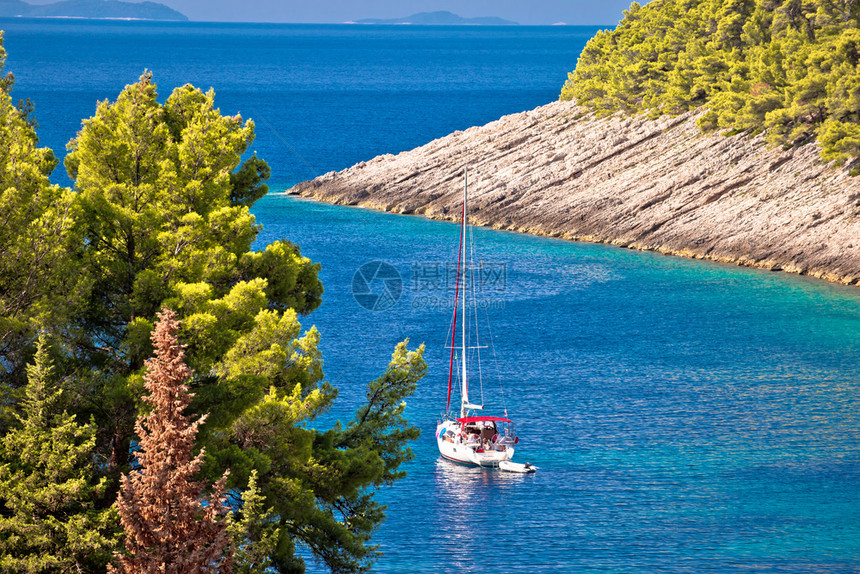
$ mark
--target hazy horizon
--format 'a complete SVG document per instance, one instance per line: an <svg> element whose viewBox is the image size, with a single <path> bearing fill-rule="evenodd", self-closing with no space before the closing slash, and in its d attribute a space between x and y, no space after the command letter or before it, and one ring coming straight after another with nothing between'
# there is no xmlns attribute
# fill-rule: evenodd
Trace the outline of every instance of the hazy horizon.
<svg viewBox="0 0 860 574"><path fill-rule="evenodd" d="M599 3L587 2L583 0L534 0L527 2L508 0L472 0L466 1L438 0L321 0L311 3L288 0L256 0L251 2L235 0L157 0L161 3L181 12L194 21L297 23L340 23L372 18L384 19L405 17L421 12L449 11L465 18L482 17L496 17L514 21L524 25L549 25L559 23L571 25L616 25L623 16L622 12L631 4L626 0L610 0ZM32 4L47 4L57 0L24 0Z"/></svg>

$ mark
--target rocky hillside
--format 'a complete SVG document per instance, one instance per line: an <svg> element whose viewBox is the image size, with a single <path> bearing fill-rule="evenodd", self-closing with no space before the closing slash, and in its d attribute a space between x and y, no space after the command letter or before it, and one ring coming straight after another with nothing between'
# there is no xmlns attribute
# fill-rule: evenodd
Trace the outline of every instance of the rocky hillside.
<svg viewBox="0 0 860 574"><path fill-rule="evenodd" d="M571 102L557 102L446 136L396 156L385 155L295 186L291 192L328 202L455 220L460 210L463 166L470 166L470 221L475 224L542 235L613 244L633 248L795 272L851 284L860 283L860 177L851 177L846 169L822 164L817 143L786 149L766 145L762 136L703 134L696 124L697 112L655 120L620 115L599 119Z"/></svg>

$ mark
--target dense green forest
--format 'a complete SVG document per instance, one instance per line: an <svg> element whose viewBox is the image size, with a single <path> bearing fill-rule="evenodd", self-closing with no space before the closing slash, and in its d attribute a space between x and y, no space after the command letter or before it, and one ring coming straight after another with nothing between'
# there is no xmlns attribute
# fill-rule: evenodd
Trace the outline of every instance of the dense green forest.
<svg viewBox="0 0 860 574"><path fill-rule="evenodd" d="M574 100L601 113L623 112L646 112L653 115L676 114L704 106L708 110L698 121L702 130L721 129L755 132L766 130L769 141L789 146L817 139L821 146L823 160L842 162L860 156L860 3L856 0L655 0L642 7L634 1L616 30L599 32L587 44L561 92L561 99Z"/></svg>
<svg viewBox="0 0 860 574"><path fill-rule="evenodd" d="M145 399L157 314L172 310L175 334L189 373L182 381L193 395L173 417L207 418L187 436L201 461L184 467L199 470L194 484L218 485L232 498L231 559L184 571L303 572L299 548L337 572L366 571L378 555L370 537L385 515L373 492L403 476L400 465L412 456L408 445L419 433L403 416L404 402L426 370L421 348L410 350L401 342L379 377L367 385L367 400L351 419L327 429L312 421L337 398L337 390L324 379L317 329L303 329L299 319L320 306L323 292L316 265L287 240L274 241L259 252L250 249L260 229L249 209L265 192L269 169L263 160L247 153L254 137L254 123L237 116L223 116L214 104L214 95L185 84L160 101L151 73L146 73L111 101L102 101L71 142L63 164L75 185L70 189L51 184L48 177L60 163L52 151L39 145L31 104L12 102L13 76L7 75L0 85L0 362L0 572L102 572L134 543L134 560L151 553L143 530L129 515L190 525L212 513L214 506L166 503L164 507L186 513L181 523L127 497L123 525L141 537L123 537L116 501L122 485L139 474L146 446L141 425L154 399ZM178 553L161 542L152 557ZM180 464L170 452L157 465ZM184 490L170 480L158 488ZM0 35L0 70L5 59ZM156 562L147 571L166 571Z"/></svg>

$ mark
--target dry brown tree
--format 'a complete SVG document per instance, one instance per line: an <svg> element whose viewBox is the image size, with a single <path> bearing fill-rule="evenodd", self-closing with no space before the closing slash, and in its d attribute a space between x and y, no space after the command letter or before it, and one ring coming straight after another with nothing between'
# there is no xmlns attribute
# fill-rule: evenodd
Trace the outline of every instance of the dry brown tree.
<svg viewBox="0 0 860 574"><path fill-rule="evenodd" d="M117 504L125 534L125 552L117 553L111 572L179 574L208 573L230 574L232 567L223 498L227 473L216 483L211 497L203 503L203 485L194 479L203 463L204 451L192 458L192 451L199 426L204 422L206 414L193 423L183 412L193 397L185 383L193 371L184 362L184 346L177 341L176 334L179 324L174 311L163 309L151 338L155 346L155 356L146 361L145 389L149 392L142 399L153 407L149 414L138 416L135 426L140 448L136 453L138 468L123 476Z"/></svg>

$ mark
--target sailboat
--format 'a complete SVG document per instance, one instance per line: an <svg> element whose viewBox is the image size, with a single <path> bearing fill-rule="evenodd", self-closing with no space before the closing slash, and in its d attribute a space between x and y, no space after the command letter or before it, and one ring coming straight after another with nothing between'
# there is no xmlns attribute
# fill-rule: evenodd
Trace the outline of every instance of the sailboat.
<svg viewBox="0 0 860 574"><path fill-rule="evenodd" d="M467 272L475 272L474 266L468 264L467 245L469 241L467 219L468 195L468 171L464 169L463 205L455 289L446 411L437 426L435 435L441 456L454 462L484 467L497 467L507 471L527 473L534 472L537 467L531 465L514 463L512 459L519 439L514 432L514 422L506 416L493 416L482 414L485 405L470 403L468 369L469 349L480 349L479 345L469 347L467 337ZM458 322L458 311L462 308L460 323L459 369L460 403L459 413L451 413L451 402ZM474 276L471 282L474 291Z"/></svg>

